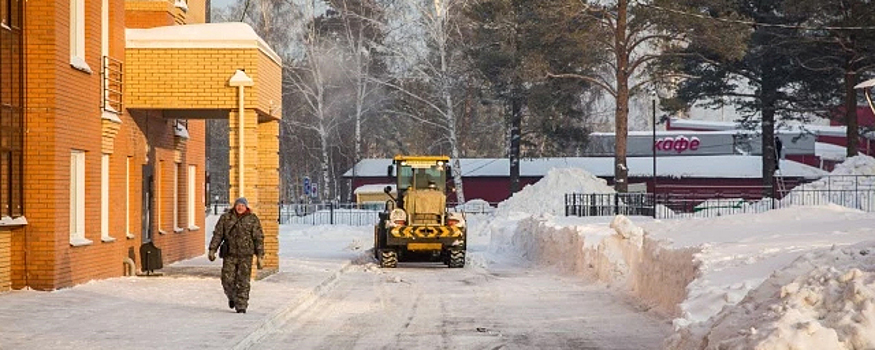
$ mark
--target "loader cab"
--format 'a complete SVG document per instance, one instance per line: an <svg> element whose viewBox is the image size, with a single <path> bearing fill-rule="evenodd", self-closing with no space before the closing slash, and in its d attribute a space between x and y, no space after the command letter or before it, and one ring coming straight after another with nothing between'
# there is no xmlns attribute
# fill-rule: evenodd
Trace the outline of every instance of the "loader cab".
<svg viewBox="0 0 875 350"><path fill-rule="evenodd" d="M445 164L436 163L430 166L417 166L401 163L398 167L399 172L397 178L397 182L398 188L420 190L437 190L446 194L446 177Z"/></svg>
<svg viewBox="0 0 875 350"><path fill-rule="evenodd" d="M403 209L408 215L407 223L412 224L435 225L442 225L445 221L448 163L450 158L442 156L396 156L390 169L394 168L398 191L395 200L395 207Z"/></svg>
<svg viewBox="0 0 875 350"><path fill-rule="evenodd" d="M423 191L427 190L436 191L446 195L448 188L448 174L451 170L448 157L440 156L396 156L393 161L393 164L388 167L387 175L391 177L396 177L396 185L398 197L394 198L397 203L397 207L404 207L403 201L405 196L408 191Z"/></svg>
<svg viewBox="0 0 875 350"><path fill-rule="evenodd" d="M447 210L447 193L453 189L446 181L451 170L448 164L450 159L445 156L396 156L388 167L388 176L395 178L397 191L395 197L391 193L391 185L383 190L391 200L386 202L386 210L380 214L378 223L375 227L374 242L374 253L381 267L396 267L398 260L423 258L427 261L441 261L451 268L460 268L465 266L466 226L464 214Z"/></svg>

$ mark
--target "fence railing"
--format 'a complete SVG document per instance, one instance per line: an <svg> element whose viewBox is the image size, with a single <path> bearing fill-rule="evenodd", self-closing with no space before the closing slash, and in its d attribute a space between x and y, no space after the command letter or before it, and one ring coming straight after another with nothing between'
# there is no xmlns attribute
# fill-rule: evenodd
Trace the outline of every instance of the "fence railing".
<svg viewBox="0 0 875 350"><path fill-rule="evenodd" d="M375 225L378 219L378 214L386 208L384 203L321 203L317 204L281 204L278 218L279 224L318 225L339 225L362 226ZM470 214L488 214L495 210L495 203L479 202L472 202L461 206L451 203L447 205L448 211L463 212ZM206 209L208 215L220 215L230 208L230 204L214 204Z"/></svg>
<svg viewBox="0 0 875 350"><path fill-rule="evenodd" d="M732 187L720 186L708 188L704 186L669 186L661 187L662 192L655 195L651 193L581 194L567 194L565 198L566 216L640 215L663 218L696 216L706 217L748 213L756 213L793 206L805 206L835 204L868 212L875 212L875 175L830 175L813 182L787 184L783 190L758 186L746 186Z"/></svg>
<svg viewBox="0 0 875 350"><path fill-rule="evenodd" d="M657 218L708 217L761 212L794 206L807 206L835 204L867 212L875 212L875 189L835 190L796 188L779 199L769 198L758 199L742 198L716 198L704 199L700 197L681 194L662 193L655 195L651 193L569 194L565 195L565 216L607 216L616 215L649 216Z"/></svg>
<svg viewBox="0 0 875 350"><path fill-rule="evenodd" d="M103 63L101 68L102 78L103 100L103 108L109 111L113 111L117 113L122 113L124 106L123 98L124 94L124 69L122 61L108 56L103 56Z"/></svg>

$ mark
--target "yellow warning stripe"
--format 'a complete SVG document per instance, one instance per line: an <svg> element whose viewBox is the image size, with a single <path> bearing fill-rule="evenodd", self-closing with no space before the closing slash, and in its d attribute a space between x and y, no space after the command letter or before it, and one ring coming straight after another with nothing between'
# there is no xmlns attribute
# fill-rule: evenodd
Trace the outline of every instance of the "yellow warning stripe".
<svg viewBox="0 0 875 350"><path fill-rule="evenodd" d="M431 227L427 226L405 226L401 227L396 227L391 229L390 234L397 238L445 238L460 237L463 235L462 230L456 227L444 226L435 226Z"/></svg>

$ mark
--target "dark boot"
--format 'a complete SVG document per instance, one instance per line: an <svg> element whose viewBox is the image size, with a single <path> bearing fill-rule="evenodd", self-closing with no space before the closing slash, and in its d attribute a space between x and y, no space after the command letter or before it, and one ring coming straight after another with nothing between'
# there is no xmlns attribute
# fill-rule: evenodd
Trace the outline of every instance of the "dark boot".
<svg viewBox="0 0 875 350"><path fill-rule="evenodd" d="M236 312L239 313L245 314L246 313L246 309L237 309Z"/></svg>
<svg viewBox="0 0 875 350"><path fill-rule="evenodd" d="M228 303L229 307L229 308L234 309L235 307L235 303L234 301L229 299Z"/></svg>

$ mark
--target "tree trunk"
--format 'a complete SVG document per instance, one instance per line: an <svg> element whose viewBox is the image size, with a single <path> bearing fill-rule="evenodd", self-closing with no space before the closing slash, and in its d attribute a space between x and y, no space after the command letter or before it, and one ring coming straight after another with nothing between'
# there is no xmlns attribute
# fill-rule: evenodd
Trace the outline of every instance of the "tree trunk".
<svg viewBox="0 0 875 350"><path fill-rule="evenodd" d="M615 120L615 188L617 192L628 192L628 171L626 155L628 127L628 104L629 100L628 75L628 64L629 54L627 51L626 33L627 23L627 10L628 0L618 0L617 25L615 32L615 52L617 59L616 71L617 85Z"/></svg>
<svg viewBox="0 0 875 350"><path fill-rule="evenodd" d="M361 158L362 128L362 119L365 89L366 89L365 82L362 73L357 78L357 92L355 122L354 150L353 155L352 182L355 182L357 175L357 165ZM353 185L351 185L348 193L349 195L350 201L354 201L355 198ZM361 73L361 69L360 62L357 62L359 73ZM360 57L358 53L356 57Z"/></svg>
<svg viewBox="0 0 875 350"><path fill-rule="evenodd" d="M320 130L321 162L321 170L322 176L321 191L322 201L330 199L330 186L331 182L330 171L329 146L328 133Z"/></svg>
<svg viewBox="0 0 875 350"><path fill-rule="evenodd" d="M511 113L509 162L510 164L510 189L512 195L520 190L520 158L521 154L520 145L521 136L522 104L521 98L515 88L511 98Z"/></svg>
<svg viewBox="0 0 875 350"><path fill-rule="evenodd" d="M440 86L444 101L445 114L449 135L449 139L451 150L451 156L453 164L452 173L455 189L456 198L458 203L462 205L466 201L464 193L461 164L460 161L461 153L459 149L458 134L456 127L456 119L454 113L454 106L451 88L451 84L449 68L447 60L447 47L446 36L440 31L438 42L441 65L440 78ZM438 9L438 15L445 15L442 9ZM441 31L443 29L443 22L439 22ZM436 1L436 5L440 4ZM441 21L446 20L442 18Z"/></svg>
<svg viewBox="0 0 875 350"><path fill-rule="evenodd" d="M857 93L854 87L856 85L857 77L856 72L850 69L848 69L845 74L845 87L846 91L845 102L845 120L847 128L846 134L847 136L847 156L852 157L858 155L859 141L859 132L857 110Z"/></svg>
<svg viewBox="0 0 875 350"><path fill-rule="evenodd" d="M775 139L775 109L774 102L769 99L764 99L762 107L762 140L761 144L762 158L762 170L764 194L768 197L774 198L777 194L774 190L774 178L776 167L777 159Z"/></svg>
<svg viewBox="0 0 875 350"><path fill-rule="evenodd" d="M451 156L453 164L452 169L452 173L457 201L460 205L466 202L465 198L462 177L462 172L460 160L461 154L458 145L458 134L456 128L456 122L452 107L452 97L448 87L444 92L444 97L448 107L448 120L449 138L451 149Z"/></svg>

